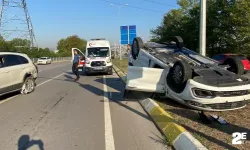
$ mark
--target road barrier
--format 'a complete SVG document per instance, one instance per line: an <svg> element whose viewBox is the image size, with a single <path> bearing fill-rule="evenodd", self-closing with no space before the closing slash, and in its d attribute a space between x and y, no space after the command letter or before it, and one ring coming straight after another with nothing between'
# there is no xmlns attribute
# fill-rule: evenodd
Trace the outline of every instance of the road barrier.
<svg viewBox="0 0 250 150"><path fill-rule="evenodd" d="M184 128L176 121L175 121L173 117L162 108L153 100L149 98L144 98L146 99L139 100L139 102L143 108L152 119L153 121L156 125L166 137L168 141L169 144L175 148L173 149L180 150L207 150L207 148L205 147L196 139ZM114 65L113 66L113 67L116 73L120 76L124 83L126 83L126 75L118 68Z"/></svg>
<svg viewBox="0 0 250 150"><path fill-rule="evenodd" d="M72 59L72 57L51 57L52 62L56 62L67 61L71 61ZM40 58L32 58L30 59L34 62L32 63L37 63L37 60Z"/></svg>

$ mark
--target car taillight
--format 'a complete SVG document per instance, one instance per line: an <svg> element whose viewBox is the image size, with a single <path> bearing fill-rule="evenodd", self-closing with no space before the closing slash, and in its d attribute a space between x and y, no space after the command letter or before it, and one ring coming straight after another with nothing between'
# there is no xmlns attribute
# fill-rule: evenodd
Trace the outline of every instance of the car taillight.
<svg viewBox="0 0 250 150"><path fill-rule="evenodd" d="M86 63L84 61L80 61L79 65L80 64L82 65Z"/></svg>

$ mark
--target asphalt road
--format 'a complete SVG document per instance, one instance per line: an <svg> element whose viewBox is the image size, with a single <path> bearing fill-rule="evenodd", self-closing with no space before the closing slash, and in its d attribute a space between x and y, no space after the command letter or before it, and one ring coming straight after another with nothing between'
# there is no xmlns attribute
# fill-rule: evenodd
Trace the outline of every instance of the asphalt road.
<svg viewBox="0 0 250 150"><path fill-rule="evenodd" d="M37 80L37 86L35 91L28 95L12 94L0 98L0 150L7 150L38 149L43 146L45 150L138 150L158 150L169 149L166 145L163 138L137 101L122 99L124 85L116 74L109 76L98 75L94 76L82 76L78 82L73 81L74 76L71 72L71 64L68 62L56 63L48 65L39 66L39 76Z"/></svg>

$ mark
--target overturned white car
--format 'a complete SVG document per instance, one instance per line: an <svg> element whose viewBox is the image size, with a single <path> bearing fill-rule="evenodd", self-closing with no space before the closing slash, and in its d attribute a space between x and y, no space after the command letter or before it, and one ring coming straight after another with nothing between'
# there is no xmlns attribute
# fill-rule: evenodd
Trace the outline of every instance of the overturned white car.
<svg viewBox="0 0 250 150"><path fill-rule="evenodd" d="M131 52L133 57L128 68L126 90L131 90L157 93L161 93L170 98L182 104L198 110L213 111L223 111L243 108L248 104L250 97L250 80L246 77L242 76L244 68L240 60L233 57L226 60L224 64L220 64L216 61L183 47L183 41L181 37L175 37L173 42L159 44L153 42L143 43L141 38L138 37L134 39Z"/></svg>

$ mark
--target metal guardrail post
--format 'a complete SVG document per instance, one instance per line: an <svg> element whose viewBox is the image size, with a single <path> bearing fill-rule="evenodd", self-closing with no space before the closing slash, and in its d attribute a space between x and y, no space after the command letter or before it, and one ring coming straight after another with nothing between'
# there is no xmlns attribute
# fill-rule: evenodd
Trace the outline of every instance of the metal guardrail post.
<svg viewBox="0 0 250 150"><path fill-rule="evenodd" d="M71 57L51 57L51 60L52 62L57 61L71 61ZM33 63L36 63L38 59L39 58L29 58L31 59Z"/></svg>

